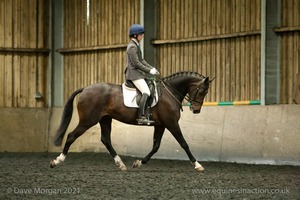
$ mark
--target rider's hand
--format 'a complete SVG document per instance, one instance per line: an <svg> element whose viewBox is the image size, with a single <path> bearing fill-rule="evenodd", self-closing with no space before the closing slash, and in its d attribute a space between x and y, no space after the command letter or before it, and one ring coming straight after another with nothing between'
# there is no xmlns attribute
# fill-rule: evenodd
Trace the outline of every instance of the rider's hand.
<svg viewBox="0 0 300 200"><path fill-rule="evenodd" d="M152 68L150 71L150 74L155 75L159 75L160 74L156 68Z"/></svg>

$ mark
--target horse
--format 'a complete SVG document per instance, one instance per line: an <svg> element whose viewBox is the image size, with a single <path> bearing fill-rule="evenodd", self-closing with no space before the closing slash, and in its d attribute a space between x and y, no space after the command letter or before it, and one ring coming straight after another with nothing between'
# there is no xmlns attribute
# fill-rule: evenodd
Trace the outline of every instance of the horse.
<svg viewBox="0 0 300 200"><path fill-rule="evenodd" d="M75 96L81 93L78 100L77 107L79 118L78 124L74 130L68 134L62 153L57 158L50 161L50 167L52 168L64 161L72 143L86 131L91 127L99 123L101 128L101 141L105 146L113 158L120 171L127 171L126 166L111 144L111 129L112 119L131 125L137 125L138 109L125 106L123 100L122 86L117 84L101 82L79 89L73 92L67 101L65 106L63 112L59 128L57 131L54 143L57 146L61 146L64 137L72 117L73 109L73 103ZM135 160L132 167L137 168L147 163L150 159L159 149L165 129L168 129L180 145L185 151L191 163L196 171L204 171L204 167L198 162L192 154L179 126L180 112L182 109L182 103L184 99L188 99L190 106L190 110L195 114L200 113L203 102L212 80L196 72L184 71L172 74L166 77L158 77L157 82L162 84L156 84L160 89L158 102L155 106L151 108L152 118L155 122L152 126L154 126L153 145L152 149L149 154L145 156L142 160Z"/></svg>

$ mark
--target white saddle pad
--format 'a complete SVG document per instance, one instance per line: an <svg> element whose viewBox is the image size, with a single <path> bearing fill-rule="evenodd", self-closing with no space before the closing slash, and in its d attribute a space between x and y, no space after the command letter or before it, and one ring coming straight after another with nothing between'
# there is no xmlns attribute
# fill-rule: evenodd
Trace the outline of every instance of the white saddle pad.
<svg viewBox="0 0 300 200"><path fill-rule="evenodd" d="M136 88L130 88L125 85L125 83L122 84L123 97L125 98L123 98L125 106L130 107L138 108L139 107L137 103L136 98L138 94L136 90ZM158 100L157 88L156 90L155 88L155 97L157 97L153 99L153 103L152 101L151 107L153 107L157 104ZM155 87L156 89L156 84Z"/></svg>

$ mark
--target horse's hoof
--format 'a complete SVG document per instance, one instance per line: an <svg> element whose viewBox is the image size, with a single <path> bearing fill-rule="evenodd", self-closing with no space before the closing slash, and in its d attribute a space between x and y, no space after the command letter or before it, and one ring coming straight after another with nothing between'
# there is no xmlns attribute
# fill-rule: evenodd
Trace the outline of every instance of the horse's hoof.
<svg viewBox="0 0 300 200"><path fill-rule="evenodd" d="M141 166L142 165L141 160L135 160L133 163L132 168L137 168Z"/></svg>
<svg viewBox="0 0 300 200"><path fill-rule="evenodd" d="M124 165L119 167L120 171L127 171L127 167Z"/></svg>
<svg viewBox="0 0 300 200"><path fill-rule="evenodd" d="M201 166L199 166L194 169L199 172L203 172L204 170L205 169Z"/></svg>
<svg viewBox="0 0 300 200"><path fill-rule="evenodd" d="M55 160L51 160L50 163L50 168L54 168L56 165L54 161Z"/></svg>

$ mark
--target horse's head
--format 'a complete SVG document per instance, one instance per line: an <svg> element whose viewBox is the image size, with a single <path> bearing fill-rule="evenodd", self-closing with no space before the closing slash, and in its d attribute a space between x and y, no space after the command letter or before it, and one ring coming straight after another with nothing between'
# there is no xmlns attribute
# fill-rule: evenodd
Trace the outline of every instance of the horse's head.
<svg viewBox="0 0 300 200"><path fill-rule="evenodd" d="M190 108L193 113L196 114L200 113L203 102L205 97L208 92L209 87L210 83L215 79L209 80L209 77L206 77L201 80L194 83L193 84L191 87L190 91L188 92L189 96Z"/></svg>

